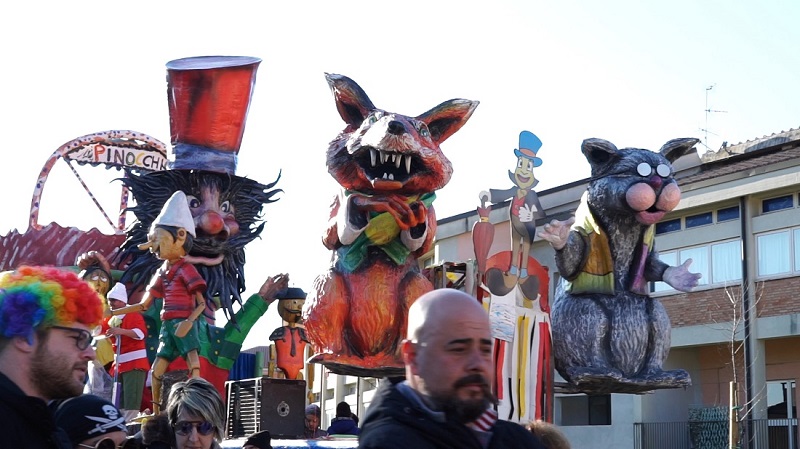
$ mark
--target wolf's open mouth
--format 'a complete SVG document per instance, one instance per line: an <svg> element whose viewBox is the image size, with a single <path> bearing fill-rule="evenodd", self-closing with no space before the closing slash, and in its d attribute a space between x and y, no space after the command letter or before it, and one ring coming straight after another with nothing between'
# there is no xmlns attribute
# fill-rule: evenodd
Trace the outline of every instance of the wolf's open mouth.
<svg viewBox="0 0 800 449"><path fill-rule="evenodd" d="M379 150L373 147L363 146L355 156L358 163L370 180L381 179L403 182L410 178L412 174L418 171L421 164L417 158L409 154L403 154L398 152L383 150Z"/></svg>

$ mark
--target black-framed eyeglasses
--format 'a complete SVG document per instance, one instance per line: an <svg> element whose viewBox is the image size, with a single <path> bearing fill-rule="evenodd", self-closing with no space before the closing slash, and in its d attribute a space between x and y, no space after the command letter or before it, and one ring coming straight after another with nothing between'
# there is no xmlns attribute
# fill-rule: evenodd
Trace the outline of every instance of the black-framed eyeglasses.
<svg viewBox="0 0 800 449"><path fill-rule="evenodd" d="M93 338L90 332L84 329L60 326L51 326L51 328L58 329L71 332L79 334L77 336L73 337L76 341L76 346L81 350L85 350L93 342Z"/></svg>
<svg viewBox="0 0 800 449"><path fill-rule="evenodd" d="M197 429L198 433L205 436L210 434L215 431L215 426L211 422L205 421L198 422L196 421L178 421L173 427L176 433L183 436L191 434L193 428Z"/></svg>
<svg viewBox="0 0 800 449"><path fill-rule="evenodd" d="M82 448L93 449L123 449L129 447L128 440L118 445L113 439L109 438L104 438L96 442L94 445L80 444L76 445Z"/></svg>

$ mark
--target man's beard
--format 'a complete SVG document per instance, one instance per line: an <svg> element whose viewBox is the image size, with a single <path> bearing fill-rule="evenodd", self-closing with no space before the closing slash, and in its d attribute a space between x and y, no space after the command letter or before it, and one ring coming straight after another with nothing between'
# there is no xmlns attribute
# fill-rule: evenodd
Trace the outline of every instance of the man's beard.
<svg viewBox="0 0 800 449"><path fill-rule="evenodd" d="M431 400L438 410L444 412L447 417L463 424L473 421L479 417L492 405L497 404L497 400L492 392L487 379L479 374L473 374L462 378L455 382L452 389L446 393L438 393L429 395ZM483 394L481 398L469 399L460 399L456 391L463 386L480 384Z"/></svg>
<svg viewBox="0 0 800 449"><path fill-rule="evenodd" d="M74 376L75 365L71 365L62 358L55 355L48 351L46 347L47 341L43 339L35 350L31 364L31 377L33 385L37 388L44 398L51 399L57 399L73 397L82 394L83 390L83 385L78 382Z"/></svg>

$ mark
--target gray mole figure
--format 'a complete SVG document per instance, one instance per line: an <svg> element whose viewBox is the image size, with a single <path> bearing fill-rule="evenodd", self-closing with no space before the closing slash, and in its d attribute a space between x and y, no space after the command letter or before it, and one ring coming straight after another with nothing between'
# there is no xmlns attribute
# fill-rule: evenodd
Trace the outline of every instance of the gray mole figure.
<svg viewBox="0 0 800 449"><path fill-rule="evenodd" d="M688 272L691 258L675 268L658 259L654 246L655 224L680 201L680 190L673 176L671 162L690 152L698 140L691 138L669 140L658 153L634 148L617 149L611 142L600 139L586 139L580 148L591 165L591 180L574 217L565 222L553 220L538 235L554 246L557 267L563 279L557 288L551 313L552 335L556 369L571 385L572 389L590 394L614 393L640 393L656 389L684 387L691 384L689 374L683 369L664 371L661 367L669 352L671 325L663 304L648 296L648 282L661 281L680 291L689 291L697 285L701 275Z"/></svg>

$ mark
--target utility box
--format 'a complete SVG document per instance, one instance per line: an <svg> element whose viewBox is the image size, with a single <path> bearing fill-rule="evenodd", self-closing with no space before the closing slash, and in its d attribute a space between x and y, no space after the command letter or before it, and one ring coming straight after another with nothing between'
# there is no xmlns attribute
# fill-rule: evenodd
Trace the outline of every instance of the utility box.
<svg viewBox="0 0 800 449"><path fill-rule="evenodd" d="M245 437L262 430L268 430L274 439L299 439L304 437L304 417L306 384L305 380L276 379L265 377L226 382L227 406L227 415L225 435L228 439Z"/></svg>

